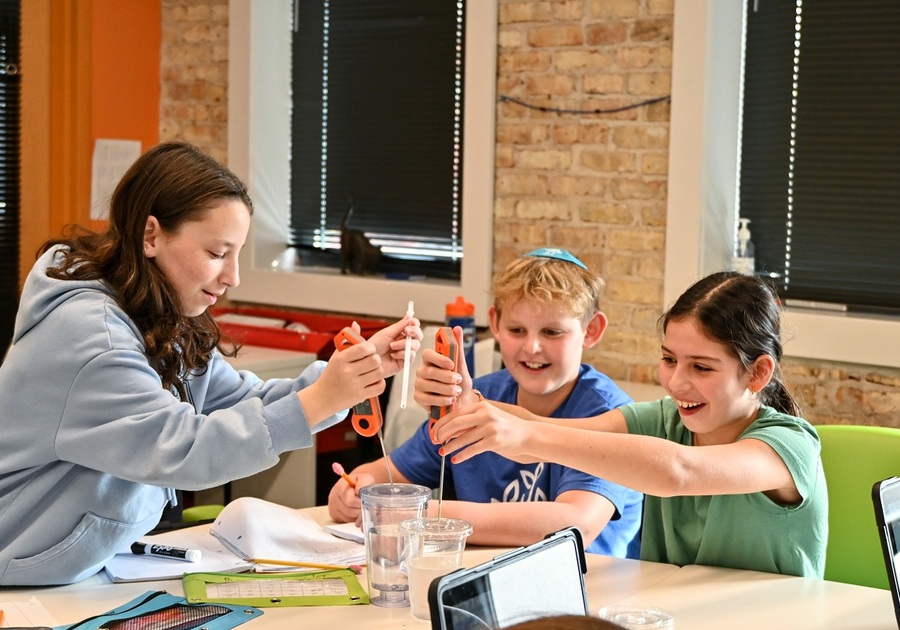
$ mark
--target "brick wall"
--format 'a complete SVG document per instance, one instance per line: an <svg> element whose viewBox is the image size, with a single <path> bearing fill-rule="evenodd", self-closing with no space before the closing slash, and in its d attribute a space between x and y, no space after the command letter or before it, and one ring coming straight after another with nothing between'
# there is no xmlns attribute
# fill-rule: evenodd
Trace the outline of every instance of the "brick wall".
<svg viewBox="0 0 900 630"><path fill-rule="evenodd" d="M566 247L603 275L607 284L604 309L611 323L601 345L588 353L588 359L617 380L654 381L659 350L656 321L660 314L663 292L669 105L667 101L611 114L573 113L537 110L509 101L498 105L495 223L495 268L503 267L513 258L540 245ZM671 75L672 2L631 0L570 0L553 2L509 1L499 3L498 94L538 107L586 112L615 109L668 95Z"/></svg>
<svg viewBox="0 0 900 630"><path fill-rule="evenodd" d="M543 245L565 247L602 272L607 284L604 310L612 322L600 347L587 354L588 360L616 379L655 383L659 344L655 323L662 312L669 126L668 101L611 114L545 112L506 101L497 106L496 187L494 236L495 270L522 253ZM668 95L671 77L673 0L499 0L498 94L538 107L583 111L612 109ZM227 157L227 0L163 0L163 34L160 138L190 140L224 162ZM812 422L846 422L900 427L900 370L787 359L783 366L788 385L799 396Z"/></svg>
<svg viewBox="0 0 900 630"><path fill-rule="evenodd" d="M227 162L227 135L228 17L228 0L162 0L162 23L160 111L160 140L164 141L176 139L191 142L222 162Z"/></svg>

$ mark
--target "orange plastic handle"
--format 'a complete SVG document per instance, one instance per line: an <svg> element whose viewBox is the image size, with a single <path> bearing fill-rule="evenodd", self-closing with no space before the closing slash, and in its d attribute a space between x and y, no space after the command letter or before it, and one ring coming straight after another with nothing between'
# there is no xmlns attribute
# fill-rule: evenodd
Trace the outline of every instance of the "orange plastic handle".
<svg viewBox="0 0 900 630"><path fill-rule="evenodd" d="M356 432L364 437L373 437L382 429L383 417L378 397L372 397L354 406L351 422ZM336 349L340 351L364 341L362 337L350 328L344 328L333 338Z"/></svg>
<svg viewBox="0 0 900 630"><path fill-rule="evenodd" d="M436 334L435 341L435 350L440 354L453 360L453 368L456 372L459 362L459 347L452 328L448 327L440 327ZM433 427L435 422L454 409L455 405L448 406L431 406L430 423L429 428Z"/></svg>

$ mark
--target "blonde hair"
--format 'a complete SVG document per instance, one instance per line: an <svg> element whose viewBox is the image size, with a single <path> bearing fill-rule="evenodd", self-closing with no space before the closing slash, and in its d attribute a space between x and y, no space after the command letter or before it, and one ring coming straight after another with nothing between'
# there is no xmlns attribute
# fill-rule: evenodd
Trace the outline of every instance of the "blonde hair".
<svg viewBox="0 0 900 630"><path fill-rule="evenodd" d="M572 262L556 258L526 255L516 259L494 277L492 287L495 308L499 317L502 313L504 308L523 298L536 303L561 308L581 321L582 325L586 327L596 312L600 311L600 298L605 284L599 275Z"/></svg>

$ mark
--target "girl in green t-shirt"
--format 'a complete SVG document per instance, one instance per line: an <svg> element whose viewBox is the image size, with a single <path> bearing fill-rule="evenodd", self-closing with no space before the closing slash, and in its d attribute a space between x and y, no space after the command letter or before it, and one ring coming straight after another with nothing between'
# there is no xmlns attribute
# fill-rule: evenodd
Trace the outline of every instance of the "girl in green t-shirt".
<svg viewBox="0 0 900 630"><path fill-rule="evenodd" d="M669 395L660 401L628 405L588 419L554 420L533 415L517 406L480 401L464 368L455 373L447 358L426 350L416 383L416 401L424 406L458 403L458 409L434 425L433 436L455 463L489 450L518 461L547 460L573 467L646 493L641 558L677 564L705 564L821 578L827 537L827 497L818 437L783 384L781 373L780 306L772 286L760 277L720 271L693 284L661 318L662 341L659 380Z"/></svg>

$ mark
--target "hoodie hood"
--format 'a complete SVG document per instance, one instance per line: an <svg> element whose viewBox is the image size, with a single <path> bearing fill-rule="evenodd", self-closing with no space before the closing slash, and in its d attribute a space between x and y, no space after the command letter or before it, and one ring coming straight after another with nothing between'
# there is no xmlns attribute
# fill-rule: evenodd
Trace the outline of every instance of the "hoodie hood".
<svg viewBox="0 0 900 630"><path fill-rule="evenodd" d="M65 246L59 245L50 249L39 258L28 275L24 286L14 328L13 343L17 341L66 301L77 297L87 291L99 291L114 297L114 293L99 280L59 280L47 276L47 269L58 265L62 260Z"/></svg>

